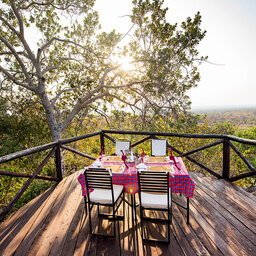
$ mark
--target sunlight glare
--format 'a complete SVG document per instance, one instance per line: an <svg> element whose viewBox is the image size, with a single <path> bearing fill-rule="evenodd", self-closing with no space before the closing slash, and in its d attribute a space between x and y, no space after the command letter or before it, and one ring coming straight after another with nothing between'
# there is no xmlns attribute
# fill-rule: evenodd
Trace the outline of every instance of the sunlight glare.
<svg viewBox="0 0 256 256"><path fill-rule="evenodd" d="M130 71L134 70L134 65L133 61L135 61L129 56L115 56L113 60L118 64L121 64L121 69L125 71Z"/></svg>

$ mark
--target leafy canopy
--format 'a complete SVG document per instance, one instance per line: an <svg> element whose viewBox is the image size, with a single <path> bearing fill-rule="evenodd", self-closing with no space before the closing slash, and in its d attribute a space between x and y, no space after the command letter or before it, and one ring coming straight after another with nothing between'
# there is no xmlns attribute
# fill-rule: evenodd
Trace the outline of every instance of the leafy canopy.
<svg viewBox="0 0 256 256"><path fill-rule="evenodd" d="M72 0L32 1L4 0L0 7L0 58L1 86L6 90L2 97L12 102L16 102L18 106L40 104L47 119L53 140L59 139L62 133L78 114L84 116L95 112L105 115L111 110L122 108L126 111L128 106L134 113L151 118L155 115L176 116L182 111L188 111L190 102L185 92L196 85L200 78L197 67L205 58L198 55L197 46L204 37L206 32L200 29L201 17L199 13L183 22L179 29L177 24L171 25L166 19L167 8L163 7L164 1L134 0L131 17L131 29L125 34L118 33L114 30L109 33L101 31L97 12L93 10L94 0ZM128 71L124 70L118 59L130 56L132 69ZM125 42L124 37L131 39Z"/></svg>

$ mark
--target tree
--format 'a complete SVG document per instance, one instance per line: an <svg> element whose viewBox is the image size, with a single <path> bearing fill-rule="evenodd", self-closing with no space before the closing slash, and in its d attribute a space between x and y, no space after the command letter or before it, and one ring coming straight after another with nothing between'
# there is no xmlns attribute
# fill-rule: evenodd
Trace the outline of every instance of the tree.
<svg viewBox="0 0 256 256"><path fill-rule="evenodd" d="M178 28L177 24L171 25L166 20L167 8L162 7L164 1L134 0L133 12L130 16L132 24L131 30L123 36L114 30L109 33L101 32L97 13L93 9L94 0L45 0L41 1L3 0L0 11L0 54L1 60L0 71L2 75L1 82L1 87L6 89L5 98L10 97L8 88L15 93L14 99L27 104L36 103L42 105L49 127L53 141L60 139L62 133L79 113L85 115L93 110L104 114L110 106L115 106L119 101L124 106L130 106L133 111L140 111L145 117L150 113L164 114L176 113L189 107L189 101L186 95L186 91L197 84L199 77L197 66L204 58L200 57L196 47L206 34L200 29L201 17L198 12L193 19L189 18ZM127 72L121 68L121 64L113 60L113 56L131 56L133 65L133 69ZM31 41L30 36L34 32L38 33L36 41ZM132 38L128 44L123 44L125 35Z"/></svg>

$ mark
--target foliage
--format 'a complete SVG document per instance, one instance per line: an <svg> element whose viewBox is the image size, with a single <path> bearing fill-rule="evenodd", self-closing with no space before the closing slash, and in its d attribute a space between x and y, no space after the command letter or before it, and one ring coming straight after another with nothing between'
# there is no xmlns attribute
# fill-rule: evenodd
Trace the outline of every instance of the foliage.
<svg viewBox="0 0 256 256"><path fill-rule="evenodd" d="M22 196L14 206L12 209L9 213L10 215L13 211L14 212L30 201L34 198L42 193L54 185L54 183L49 181L35 180L34 180L29 187L24 193ZM13 198L10 196L14 196L15 195L17 191L15 190L19 188L17 185L18 179L13 183L16 184L16 187L12 188L11 192L10 190L8 196L6 199ZM1 209L3 205L2 204L3 200L2 199L2 193L4 192L0 192L0 200L1 204L0 205L0 209ZM6 203L8 202L7 200Z"/></svg>
<svg viewBox="0 0 256 256"><path fill-rule="evenodd" d="M139 0L133 1L134 8L131 16L131 23L132 29L125 36L134 38L127 45L123 44L125 37L113 30L109 33L100 30L97 12L93 10L94 0L46 1L39 2L31 1L4 0L0 10L0 54L1 62L0 71L2 75L2 87L5 91L5 97L12 103L12 93L16 91L15 101L41 104L53 140L58 140L63 132L78 115L86 116L93 111L102 114L106 114L109 108L125 108L129 107L145 116L149 113L161 114L163 109L167 108L167 112L177 116L180 111L187 111L190 103L186 94L187 90L197 85L200 77L196 67L206 58L200 57L196 48L205 35L205 31L200 30L201 18L199 13L183 22L179 30L177 24L171 25L165 18L167 8L163 8L163 1L157 1ZM124 58L129 55L133 60L134 69L127 72L121 68L121 64L114 57ZM29 35L33 31L37 32L36 38L31 42Z"/></svg>
<svg viewBox="0 0 256 256"><path fill-rule="evenodd" d="M0 98L0 152L0 156L6 155L18 151L44 144L49 142L51 137L49 133L45 118L41 115L40 108L37 106L32 107L29 105L24 104L14 109L10 112L10 107L7 101ZM38 153L8 162L1 165L0 169L9 172L32 174L42 161L46 155L46 151L42 153ZM0 175L0 208L9 203L9 202L27 180L26 178L14 178L7 176ZM51 182L39 181L35 181L16 204L13 209L17 209L37 195L41 193L52 184ZM51 160L48 165L46 165L40 175L55 176L55 169L53 160Z"/></svg>
<svg viewBox="0 0 256 256"><path fill-rule="evenodd" d="M14 152L33 147L43 144L48 143L50 139L50 135L47 127L45 118L41 116L40 110L35 105L32 109L24 105L19 109L17 109L11 113L8 110L6 101L0 99L0 156L6 155Z"/></svg>
<svg viewBox="0 0 256 256"><path fill-rule="evenodd" d="M1 164L1 170L8 172L32 174L36 169L45 157L47 152L42 153L37 153L30 156L25 157L17 159L7 163ZM27 178L12 177L8 176L0 175L0 209L7 205L10 201L16 194L27 180ZM53 185L53 183L48 181L40 180L34 180L27 190L15 205L14 208L17 209L21 206L29 201L41 193L46 189ZM55 176L55 168L54 161L50 160L49 162L43 169L40 173L40 175Z"/></svg>
<svg viewBox="0 0 256 256"><path fill-rule="evenodd" d="M256 167L256 148L255 146L240 144L242 143L234 143L235 145L239 150L254 167ZM249 170L247 166L246 166L244 162L233 153L232 158L231 157L234 166L235 164L236 169L234 170L234 174L239 174L250 171ZM249 128L236 131L235 135L238 137L254 140L256 140L256 127L251 127ZM248 177L244 179L240 180L236 182L239 186L248 187L252 185L256 185L256 180L255 176L251 176L253 177Z"/></svg>
<svg viewBox="0 0 256 256"><path fill-rule="evenodd" d="M201 115L207 114L206 115L206 120L207 120L209 124L213 124L213 125L217 122L221 123L226 122L227 122L240 129L240 130L245 128L254 127L256 126L256 108L254 107L245 107L240 109L232 108L213 110L208 110L208 111L203 109L195 111L197 113Z"/></svg>

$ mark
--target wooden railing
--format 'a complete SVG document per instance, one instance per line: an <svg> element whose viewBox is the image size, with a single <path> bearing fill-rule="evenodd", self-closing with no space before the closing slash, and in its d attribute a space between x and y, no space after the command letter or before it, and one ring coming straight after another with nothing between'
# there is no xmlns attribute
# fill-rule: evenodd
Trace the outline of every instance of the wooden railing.
<svg viewBox="0 0 256 256"><path fill-rule="evenodd" d="M186 152L182 152L173 145L168 144L169 149L170 148L180 156L185 158L211 174L219 178L223 178L231 182L251 176L256 175L256 169L237 148L232 142L237 142L242 144L256 146L256 140L251 140L239 138L234 136L210 134L211 135L195 134L165 133L128 131L102 130L102 131L62 140L18 152L8 155L0 157L0 164L19 158L39 152L51 150L42 162L34 172L33 174L0 171L0 175L5 175L15 177L29 178L22 187L0 214L0 221L2 221L6 215L26 190L34 179L41 179L54 181L58 182L62 180L62 159L61 149L64 149L84 157L94 160L97 158L65 145L67 144L93 137L100 136L100 145L105 152L105 141L108 140L113 143L117 140L109 135L121 135L142 136L143 138L131 144L132 148L153 138L157 138L161 137L168 138L174 138L205 139L216 139L217 141L191 150ZM223 158L222 163L222 174L218 173L192 157L191 155L198 152L222 144L222 154ZM232 149L247 166L249 170L249 172L230 177L230 149ZM45 176L39 174L52 155L55 155L55 159L56 177Z"/></svg>

